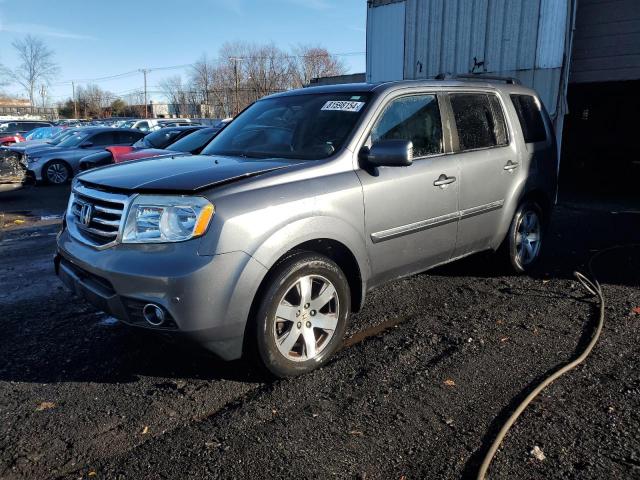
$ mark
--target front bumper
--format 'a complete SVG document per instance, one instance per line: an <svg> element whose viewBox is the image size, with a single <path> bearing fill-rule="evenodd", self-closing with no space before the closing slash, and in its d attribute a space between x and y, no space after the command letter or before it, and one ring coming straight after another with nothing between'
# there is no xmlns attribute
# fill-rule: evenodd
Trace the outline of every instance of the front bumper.
<svg viewBox="0 0 640 480"><path fill-rule="evenodd" d="M243 251L211 256L201 256L196 253L199 240L170 244L144 245L119 245L103 250L98 250L74 240L65 228L58 237L58 247L55 259L56 273L66 286L80 297L127 324L169 332L185 334L202 344L224 359L231 360L241 357L244 332L252 300L266 271L262 265ZM148 324L141 315L142 308L149 303L160 305L168 315L168 320L157 328Z"/></svg>
<svg viewBox="0 0 640 480"><path fill-rule="evenodd" d="M0 158L0 192L11 191L18 189L29 183L30 176L28 175L26 170L20 161L16 156L11 156L4 154Z"/></svg>

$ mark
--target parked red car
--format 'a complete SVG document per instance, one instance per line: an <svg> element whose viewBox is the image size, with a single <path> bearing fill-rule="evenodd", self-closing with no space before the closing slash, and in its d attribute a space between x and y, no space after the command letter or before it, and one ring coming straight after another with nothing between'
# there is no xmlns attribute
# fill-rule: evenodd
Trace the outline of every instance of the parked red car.
<svg viewBox="0 0 640 480"><path fill-rule="evenodd" d="M191 128L188 134L180 136L178 140L174 141L164 148L140 148L126 147L116 146L107 148L103 151L87 156L80 161L80 170L86 170L100 166L140 159L167 155L186 154L198 154L215 136L221 129L221 127L200 127L171 127L162 130L173 130L178 129ZM163 131L161 130L149 135L142 140L147 140L148 138Z"/></svg>
<svg viewBox="0 0 640 480"><path fill-rule="evenodd" d="M22 134L18 133L12 133L4 135L5 134L0 133L0 146L6 146L10 145L14 143L24 142L26 140L25 139Z"/></svg>

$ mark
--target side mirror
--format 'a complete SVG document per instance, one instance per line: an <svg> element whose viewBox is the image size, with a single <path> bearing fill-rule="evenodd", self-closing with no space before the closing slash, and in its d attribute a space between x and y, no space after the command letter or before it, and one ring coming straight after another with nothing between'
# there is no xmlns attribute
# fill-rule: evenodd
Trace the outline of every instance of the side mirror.
<svg viewBox="0 0 640 480"><path fill-rule="evenodd" d="M89 148L93 146L93 142L89 141L88 141L81 143L81 148Z"/></svg>
<svg viewBox="0 0 640 480"><path fill-rule="evenodd" d="M412 162L413 145L411 141L395 139L377 141L369 148L364 146L359 153L359 157L361 161L368 165L375 166L387 166L391 167L404 166L410 166Z"/></svg>

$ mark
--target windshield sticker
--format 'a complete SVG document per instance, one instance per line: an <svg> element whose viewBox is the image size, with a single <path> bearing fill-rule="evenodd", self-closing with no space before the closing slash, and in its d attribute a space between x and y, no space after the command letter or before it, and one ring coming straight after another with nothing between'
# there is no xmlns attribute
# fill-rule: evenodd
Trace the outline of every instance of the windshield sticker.
<svg viewBox="0 0 640 480"><path fill-rule="evenodd" d="M320 110L342 111L353 112L359 112L363 106L365 102L353 101L327 101Z"/></svg>

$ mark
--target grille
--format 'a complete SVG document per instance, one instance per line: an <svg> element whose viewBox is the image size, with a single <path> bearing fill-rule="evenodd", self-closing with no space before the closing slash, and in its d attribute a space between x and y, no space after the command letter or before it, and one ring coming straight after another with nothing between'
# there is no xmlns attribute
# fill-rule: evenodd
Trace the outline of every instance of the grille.
<svg viewBox="0 0 640 480"><path fill-rule="evenodd" d="M129 197L125 195L112 193L90 188L80 184L74 187L67 214L67 222L73 236L95 247L104 247L112 245L117 241Z"/></svg>

